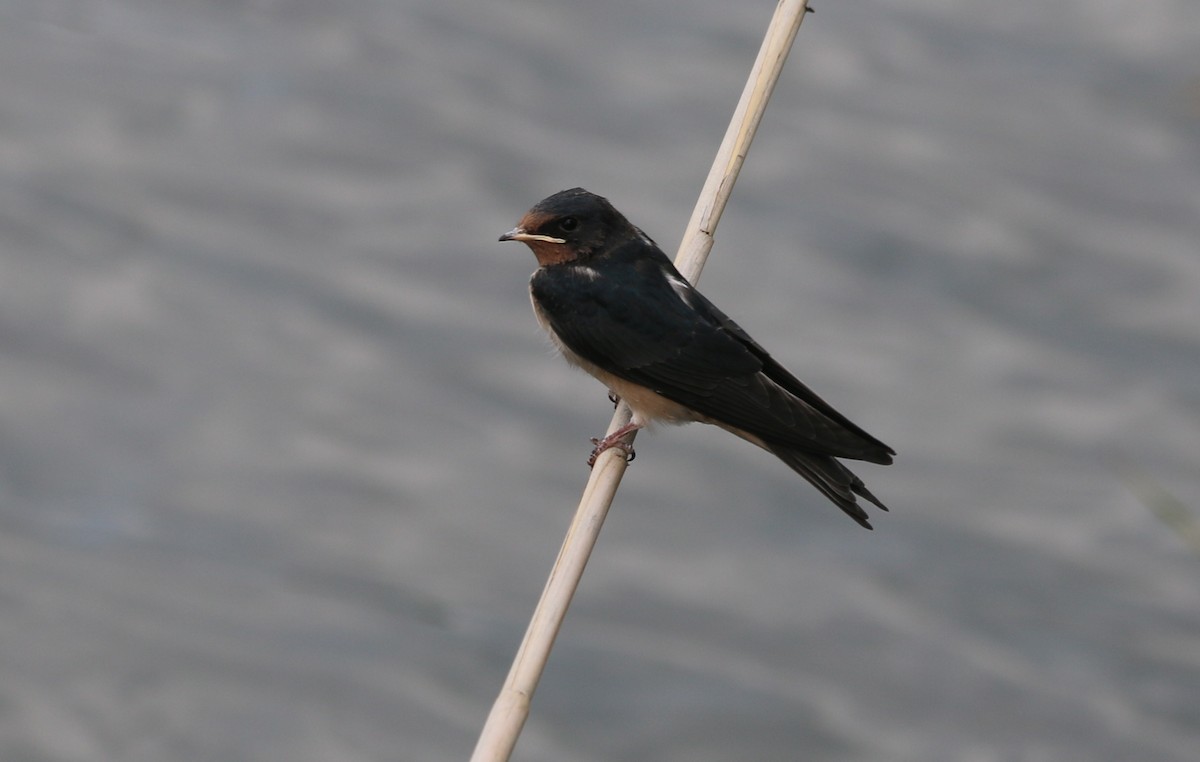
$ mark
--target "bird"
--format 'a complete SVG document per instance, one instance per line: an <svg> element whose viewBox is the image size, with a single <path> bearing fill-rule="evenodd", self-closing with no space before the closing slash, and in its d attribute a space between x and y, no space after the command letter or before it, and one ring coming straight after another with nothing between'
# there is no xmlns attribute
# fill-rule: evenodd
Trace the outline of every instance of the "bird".
<svg viewBox="0 0 1200 762"><path fill-rule="evenodd" d="M889 465L896 451L846 418L776 361L760 344L688 282L653 240L624 217L607 199L578 187L554 193L533 206L499 241L520 241L531 249L539 265L529 281L530 296L536 319L566 360L607 385L611 400L621 399L631 408L630 422L595 444L589 464L603 451L617 446L632 460L630 434L652 423L682 424L696 421L718 426L773 454L866 529L873 529L859 497L885 511L889 510L838 458Z"/></svg>

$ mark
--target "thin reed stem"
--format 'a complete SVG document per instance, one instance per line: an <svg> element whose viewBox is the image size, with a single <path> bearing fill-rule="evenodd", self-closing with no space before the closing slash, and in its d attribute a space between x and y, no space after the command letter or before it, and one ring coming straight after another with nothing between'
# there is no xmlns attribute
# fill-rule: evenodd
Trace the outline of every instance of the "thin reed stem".
<svg viewBox="0 0 1200 762"><path fill-rule="evenodd" d="M529 713L532 697L627 465L623 450L614 447L598 457L571 525L506 680L485 723L470 761L474 762L503 762L509 759ZM675 262L681 273L695 284L714 243L714 233L796 34L808 9L806 0L780 0L772 18L748 80L684 234ZM614 432L630 421L630 410L623 403L617 408L607 433Z"/></svg>

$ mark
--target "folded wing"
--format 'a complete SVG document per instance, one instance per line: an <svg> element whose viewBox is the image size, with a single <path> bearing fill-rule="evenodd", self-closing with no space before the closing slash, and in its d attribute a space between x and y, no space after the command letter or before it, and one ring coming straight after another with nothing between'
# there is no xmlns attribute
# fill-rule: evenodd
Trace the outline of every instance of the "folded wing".
<svg viewBox="0 0 1200 762"><path fill-rule="evenodd" d="M742 329L684 281L665 256L609 265L628 270L605 278L594 277L583 267L542 268L532 279L531 290L557 335L572 351L610 373L646 387L715 421L762 439L772 449L788 450L888 464L892 462L893 450L851 422L782 367Z"/></svg>

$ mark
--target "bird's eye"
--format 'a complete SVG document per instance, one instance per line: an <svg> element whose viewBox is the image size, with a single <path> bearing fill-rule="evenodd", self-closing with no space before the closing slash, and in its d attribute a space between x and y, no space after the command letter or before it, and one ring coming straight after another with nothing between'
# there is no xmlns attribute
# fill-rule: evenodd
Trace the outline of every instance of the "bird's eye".
<svg viewBox="0 0 1200 762"><path fill-rule="evenodd" d="M559 223L560 229L566 232L571 232L577 229L579 224L577 218L569 216L562 219Z"/></svg>

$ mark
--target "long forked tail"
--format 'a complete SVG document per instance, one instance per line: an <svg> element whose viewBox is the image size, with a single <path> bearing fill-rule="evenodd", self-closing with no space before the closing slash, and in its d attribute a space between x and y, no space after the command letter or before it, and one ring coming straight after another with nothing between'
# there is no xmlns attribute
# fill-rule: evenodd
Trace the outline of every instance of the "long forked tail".
<svg viewBox="0 0 1200 762"><path fill-rule="evenodd" d="M861 497L885 511L887 507L867 489L863 481L840 462L831 456L811 453L791 448L766 445L766 449L811 483L823 494L863 527L873 529L863 508L858 504L856 496Z"/></svg>

